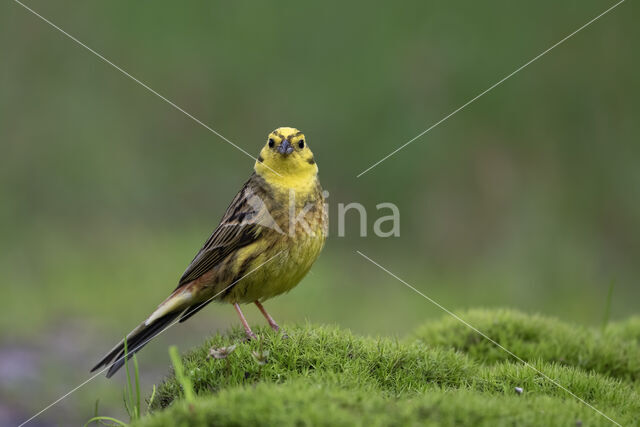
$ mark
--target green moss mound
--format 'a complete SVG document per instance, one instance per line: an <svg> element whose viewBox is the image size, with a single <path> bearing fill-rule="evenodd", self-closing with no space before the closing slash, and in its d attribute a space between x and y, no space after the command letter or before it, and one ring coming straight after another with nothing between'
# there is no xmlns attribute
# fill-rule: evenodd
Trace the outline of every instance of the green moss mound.
<svg viewBox="0 0 640 427"><path fill-rule="evenodd" d="M576 401L565 401L541 395L524 397L515 395L489 395L461 389L444 390L434 389L424 395L403 399L389 397L367 390L344 388L335 385L321 384L310 385L304 381L294 380L284 384L262 383L252 387L232 387L207 398L198 399L192 405L181 400L170 408L145 419L142 425L149 426L242 425L318 425L322 426L383 425L395 426L418 425L436 426L449 425L466 425L471 426L556 425L573 426L581 422L585 425L611 424Z"/></svg>
<svg viewBox="0 0 640 427"><path fill-rule="evenodd" d="M244 342L244 332L237 330L227 335L217 335L183 357L185 373L192 379L196 401L186 402L180 385L172 374L158 389L153 414L138 421L136 425L189 426L212 425L529 425L611 425L610 421L528 367L510 357L483 339L476 340L468 328L449 317L428 323L403 340L357 336L341 328L310 325L286 328L288 339L265 328L259 330L260 341ZM463 318L572 392L623 425L637 424L640 413L640 399L638 386L640 350L637 319L610 326L603 332L572 326L553 319L502 310L488 311L477 310L460 314ZM236 345L235 350L224 359L209 357L210 350Z"/></svg>
<svg viewBox="0 0 640 427"><path fill-rule="evenodd" d="M546 361L597 372L611 377L635 381L640 380L640 356L639 351L640 329L640 318L632 318L623 323L609 325L604 331L595 330L568 324L554 319L537 315L528 315L512 310L472 310L462 315L463 319L521 358L528 361L540 359ZM441 348L449 348L461 351L480 363L489 364L512 359L510 355L453 317L447 317L438 322L427 323L418 329L411 337L429 346Z"/></svg>

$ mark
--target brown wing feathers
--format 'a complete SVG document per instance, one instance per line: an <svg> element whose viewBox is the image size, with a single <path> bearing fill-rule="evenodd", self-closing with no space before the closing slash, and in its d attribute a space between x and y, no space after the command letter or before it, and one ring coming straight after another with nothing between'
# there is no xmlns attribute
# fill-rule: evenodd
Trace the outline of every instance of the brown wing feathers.
<svg viewBox="0 0 640 427"><path fill-rule="evenodd" d="M178 287L195 279L210 270L232 252L255 241L260 231L260 225L244 222L245 218L251 217L256 213L253 206L248 202L248 198L252 196L254 190L252 185L257 176L252 175L227 209L220 224L196 255L181 277Z"/></svg>

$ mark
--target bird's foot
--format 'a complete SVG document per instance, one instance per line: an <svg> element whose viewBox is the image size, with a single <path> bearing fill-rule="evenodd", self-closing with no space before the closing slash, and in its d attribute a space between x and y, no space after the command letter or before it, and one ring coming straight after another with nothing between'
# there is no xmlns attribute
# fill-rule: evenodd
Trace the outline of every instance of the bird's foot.
<svg viewBox="0 0 640 427"><path fill-rule="evenodd" d="M289 337L287 333L274 322L269 322L270 325L272 329L276 332L280 332L283 339L288 339Z"/></svg>

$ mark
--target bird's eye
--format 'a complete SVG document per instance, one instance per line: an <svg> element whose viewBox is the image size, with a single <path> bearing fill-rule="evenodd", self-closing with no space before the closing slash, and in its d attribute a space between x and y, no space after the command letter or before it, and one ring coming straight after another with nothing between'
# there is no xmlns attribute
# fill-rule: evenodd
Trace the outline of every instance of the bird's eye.
<svg viewBox="0 0 640 427"><path fill-rule="evenodd" d="M273 148L275 144L274 140L270 138L268 141L268 146L271 148Z"/></svg>
<svg viewBox="0 0 640 427"><path fill-rule="evenodd" d="M298 143L298 145L300 149L304 148L305 144L304 140L300 140Z"/></svg>

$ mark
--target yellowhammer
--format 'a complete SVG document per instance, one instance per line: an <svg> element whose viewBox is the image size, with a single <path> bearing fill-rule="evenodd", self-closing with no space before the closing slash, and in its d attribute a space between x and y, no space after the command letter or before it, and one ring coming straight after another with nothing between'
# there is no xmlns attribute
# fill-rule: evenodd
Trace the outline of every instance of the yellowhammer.
<svg viewBox="0 0 640 427"><path fill-rule="evenodd" d="M327 234L328 220L321 187L318 178L318 168L304 135L295 128L281 127L270 133L266 144L260 153L254 167L255 171L230 204L221 221L183 274L175 291L141 324L126 336L128 358L175 321L183 322L213 300L233 304L250 339L255 337L241 311L239 303L255 303L275 331L280 329L261 304L265 300L290 290L306 275L322 249ZM91 371L111 364L106 377L110 377L124 364L125 344L124 339L110 351Z"/></svg>

